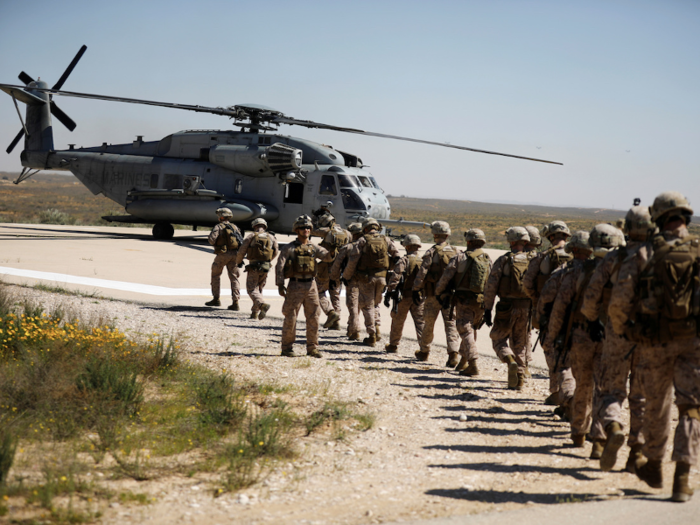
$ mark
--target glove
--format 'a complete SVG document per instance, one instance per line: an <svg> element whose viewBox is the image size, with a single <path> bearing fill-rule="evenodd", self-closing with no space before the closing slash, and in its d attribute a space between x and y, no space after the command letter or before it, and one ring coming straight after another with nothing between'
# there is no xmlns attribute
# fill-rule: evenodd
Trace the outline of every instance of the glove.
<svg viewBox="0 0 700 525"><path fill-rule="evenodd" d="M438 299L440 304L443 309L447 309L450 308L451 296L449 293L444 293L440 295Z"/></svg>
<svg viewBox="0 0 700 525"><path fill-rule="evenodd" d="M342 278L341 277L340 282L347 287L348 285L348 281L346 279Z"/></svg>
<svg viewBox="0 0 700 525"><path fill-rule="evenodd" d="M605 332L605 328L603 324L598 320L588 323L588 333L590 337L592 342L600 342L603 340Z"/></svg>
<svg viewBox="0 0 700 525"><path fill-rule="evenodd" d="M385 307L389 308L390 306L391 298L388 292L384 297L384 301L383 302Z"/></svg>
<svg viewBox="0 0 700 525"><path fill-rule="evenodd" d="M488 327L492 327L493 326L492 317L492 310L485 310L484 315L484 322Z"/></svg>
<svg viewBox="0 0 700 525"><path fill-rule="evenodd" d="M283 297L286 297L287 290L285 286L283 285L279 285L278 288L279 295Z"/></svg>
<svg viewBox="0 0 700 525"><path fill-rule="evenodd" d="M336 281L332 280L330 280L329 283L329 291L333 291L335 290L337 286Z"/></svg>
<svg viewBox="0 0 700 525"><path fill-rule="evenodd" d="M412 299L415 305L418 306L420 305L423 299L421 291L413 291L412 294Z"/></svg>
<svg viewBox="0 0 700 525"><path fill-rule="evenodd" d="M242 262L237 265L238 268L243 268L245 264L246 263Z"/></svg>

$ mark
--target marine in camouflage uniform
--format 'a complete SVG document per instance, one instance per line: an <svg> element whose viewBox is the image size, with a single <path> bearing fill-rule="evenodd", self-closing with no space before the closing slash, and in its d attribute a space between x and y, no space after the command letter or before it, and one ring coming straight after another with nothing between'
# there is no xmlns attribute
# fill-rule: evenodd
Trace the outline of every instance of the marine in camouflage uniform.
<svg viewBox="0 0 700 525"><path fill-rule="evenodd" d="M240 290L239 277L240 273L236 263L238 246L234 247L226 245L226 233L223 232L227 227L230 232L234 232L240 236L240 231L236 225L229 222L233 215L230 209L226 208L220 208L216 210L220 222L212 229L208 239L209 244L215 247L215 258L211 268L211 288L213 299L205 303L208 306L220 306L220 282L224 267L227 270L231 285L232 303L227 309L239 311Z"/></svg>
<svg viewBox="0 0 700 525"><path fill-rule="evenodd" d="M284 299L282 310L284 317L281 340L282 356L294 356L293 345L296 339L296 322L299 311L303 305L306 322L306 341L307 355L314 357L321 357L318 347L318 331L320 312L320 307L316 283L314 279L316 260L329 261L333 258L328 251L309 242L312 226L311 217L302 214L294 223L294 229L297 234L297 239L283 248L280 253L276 267L276 283L280 294ZM289 285L285 287L285 278L289 278Z"/></svg>
<svg viewBox="0 0 700 525"><path fill-rule="evenodd" d="M490 334L494 351L501 361L508 364L508 389L520 389L524 388L527 353L527 342L530 318L531 302L522 288L522 275L527 267L529 259L524 249L529 240L529 235L523 227L511 227L505 232L511 247L511 251L499 257L494 263L484 290L485 323L492 328ZM494 319L492 314L497 295L499 299Z"/></svg>
<svg viewBox="0 0 700 525"><path fill-rule="evenodd" d="M330 276L331 262L320 262L317 267L316 283L318 288L320 304L323 311L328 317L323 326L328 329L339 330L339 326L341 307L340 297L341 293L341 282L335 280L331 281ZM335 218L329 211L318 216L317 221L318 227L312 232L312 236L317 236L322 238L320 245L332 254L334 259L340 248L351 240L350 232L342 228L335 222ZM325 293L329 292L330 300Z"/></svg>
<svg viewBox="0 0 700 525"><path fill-rule="evenodd" d="M392 320L389 338L389 342L385 347L386 353L396 353L401 339L405 322L409 312L414 322L417 340L421 339L424 326L424 312L423 304L414 304L411 291L421 263L421 258L418 253L421 247L420 238L416 235L411 234L405 236L402 243L408 253L396 262L387 285L384 304L391 309L390 313ZM399 287L402 294L401 299L396 305L396 310L390 304L391 296Z"/></svg>
<svg viewBox="0 0 700 525"><path fill-rule="evenodd" d="M599 459L602 452L605 435L597 414L593 413L594 395L599 395L596 391L596 378L600 377L602 370L601 354L602 348L601 338L591 339L588 322L581 312L583 294L597 265L601 262L601 258L591 259L594 249L598 247L601 236L597 233L601 227L614 228L608 225L599 225L594 228L594 234L584 231L576 232L567 245L567 250L574 254L574 262L564 270L558 292L553 305L547 333L548 345L556 349L559 353L557 360L570 363L576 386L570 408L572 443L577 447L584 447L586 434L590 431L594 443L590 458Z"/></svg>
<svg viewBox="0 0 700 525"><path fill-rule="evenodd" d="M359 333L361 329L359 309L359 286L357 277L355 275L350 281L346 281L346 306L348 310L348 317L347 336L352 340L359 340ZM330 270L330 281L341 281L342 272L347 264L349 254L353 248L355 243L362 235L362 225L359 223L353 223L348 226L348 229L352 235L352 242L341 247L338 251Z"/></svg>
<svg viewBox="0 0 700 525"><path fill-rule="evenodd" d="M363 236L355 242L348 257L348 263L343 273L343 279L348 282L356 276L359 290L359 308L363 315L368 336L363 340L363 344L373 347L377 340L377 311L382 298L382 294L386 286L386 277L392 258L398 258L400 254L395 244L391 238L379 234L380 226L376 219L370 218L363 223ZM378 250L374 256L374 249Z"/></svg>
<svg viewBox="0 0 700 525"><path fill-rule="evenodd" d="M542 243L542 238L538 229L538 228L532 225L526 225L525 228L529 234L530 240L525 248L529 258L533 259L537 257ZM527 360L528 366L525 371L526 377L531 377L529 369L529 365L532 361L533 342L532 341L532 332L534 312L534 307L537 301L533 301L531 310L530 327L528 331L527 346Z"/></svg>
<svg viewBox="0 0 700 525"><path fill-rule="evenodd" d="M251 311L251 319L264 319L270 307L270 303L265 303L262 292L266 284L268 273L271 267L271 262L279 253L279 248L275 236L267 232L267 222L261 218L253 220L251 225L254 232L246 237L237 254L236 263L239 268L243 265L245 257L250 261L244 270L247 274L246 283L246 290L253 303ZM272 252L269 257L265 256L258 247L260 243L269 245Z"/></svg>
<svg viewBox="0 0 700 525"><path fill-rule="evenodd" d="M438 316L442 316L446 337L448 357L446 366L453 369L459 362L459 355L460 337L456 327L456 321L450 318L449 308L443 308L435 292L435 286L447 266L448 261L457 254L457 250L449 244L447 239L451 233L450 225L443 221L436 221L431 224L431 231L433 235L435 244L424 253L421 266L415 280L412 293L414 302L417 305L424 301L424 329L419 344L419 350L414 354L419 361L428 361L432 341L434 337L434 326Z"/></svg>
<svg viewBox="0 0 700 525"><path fill-rule="evenodd" d="M635 344L614 332L608 313L608 308L613 286L617 282L622 262L635 251L654 229L653 223L647 207L634 206L627 214L624 224L625 231L629 239L626 245L609 251L593 274L584 295L581 313L590 321L592 329L604 333L601 360L604 364L599 384L600 396L600 403L598 407L594 407L607 435L607 439L600 461L601 469L605 471L613 470L617 457L617 453L624 441L623 403L627 397L627 382L629 376L629 407L630 415L628 443L630 452L625 469L633 474L635 461L640 458L644 441L642 429L646 400L641 382L640 365L640 352L636 350Z"/></svg>
<svg viewBox="0 0 700 525"><path fill-rule="evenodd" d="M454 309L457 330L462 340L459 351L461 358L455 369L465 376L475 376L479 375L477 360L478 356L476 341L476 332L482 324L484 312L484 284L488 279L492 266L492 262L488 254L482 250L485 243L485 235L483 231L478 229L470 229L464 234L467 242L467 250L459 253L449 262L445 271L436 285L435 290L436 295L442 300L443 294L448 288L454 292L445 296L450 299L450 310Z"/></svg>
<svg viewBox="0 0 700 525"><path fill-rule="evenodd" d="M634 464L637 476L655 489L663 486L662 463L671 429L671 407L674 391L679 417L675 433L672 459L676 464L671 500L679 502L688 501L694 493L689 484L689 473L691 466L697 463L700 441L700 338L697 333L700 320L700 239L689 234L687 227L693 212L686 198L678 192L665 192L657 196L650 210L651 216L661 232L638 248L633 256L626 259L621 266L618 280L613 289L608 312L615 332L641 344L642 381L647 400L643 428L644 439L643 456Z"/></svg>

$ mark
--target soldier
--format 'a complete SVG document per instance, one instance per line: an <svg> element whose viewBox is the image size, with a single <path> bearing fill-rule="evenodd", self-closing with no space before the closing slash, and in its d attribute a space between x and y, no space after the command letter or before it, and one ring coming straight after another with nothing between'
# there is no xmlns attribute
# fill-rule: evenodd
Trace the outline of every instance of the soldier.
<svg viewBox="0 0 700 525"><path fill-rule="evenodd" d="M436 285L435 292L442 300L444 290L452 289L452 294L447 294L450 304L450 314L456 309L456 328L462 339L460 347L461 359L455 369L465 376L478 376L479 372L477 363L478 355L476 343L476 332L483 323L484 307L484 288L489 276L492 266L492 262L488 254L482 249L486 241L484 232L479 229L470 229L464 234L467 242L467 251L458 253L449 263L445 271Z"/></svg>
<svg viewBox="0 0 700 525"><path fill-rule="evenodd" d="M542 238L538 229L538 228L533 225L526 225L525 228L527 230L530 240L526 246L525 249L530 259L537 257L538 251L542 244ZM526 361L528 365L525 370L525 376L528 378L532 377L529 370L529 365L532 361L532 352L533 348L531 334L532 328L536 323L533 318L534 318L536 302L533 301L531 311L530 323L528 331ZM546 227L542 230L546 231Z"/></svg>
<svg viewBox="0 0 700 525"><path fill-rule="evenodd" d="M449 224L443 221L436 221L431 224L431 230L435 244L424 253L421 266L414 283L412 296L415 304L418 305L425 300L424 311L425 326L419 344L419 350L414 354L419 361L427 361L434 336L434 326L438 316L441 315L444 323L446 337L448 356L446 367L453 368L458 364L459 336L454 319L450 320L449 315L449 308L443 308L435 294L435 286L452 258L458 253L448 242L451 231Z"/></svg>
<svg viewBox="0 0 700 525"><path fill-rule="evenodd" d="M322 262L317 265L316 279L322 311L328 316L323 326L332 330L339 330L340 310L340 296L341 286L339 282L330 280L330 268L332 263ZM337 225L334 216L329 212L318 216L318 227L311 235L322 237L320 245L331 253L334 259L337 255L338 249L349 242L351 238L351 233ZM326 291L330 292L330 301L326 295Z"/></svg>
<svg viewBox="0 0 700 525"><path fill-rule="evenodd" d="M389 342L385 347L386 353L396 353L402 334L405 321L410 311L415 327L417 340L421 339L424 326L424 308L422 303L418 305L413 304L412 291L414 282L419 270L421 262L418 252L421 247L421 239L416 235L410 234L403 237L402 244L406 250L406 255L400 258L395 265L387 286L384 303L386 307L390 307L390 300L397 292L401 294L401 300L396 302L390 313L392 320Z"/></svg>
<svg viewBox="0 0 700 525"><path fill-rule="evenodd" d="M244 271L247 272L246 285L246 290L253 303L250 319L263 320L270 308L270 304L264 302L262 292L266 283L268 273L271 267L271 262L279 253L278 243L274 235L267 232L267 222L261 217L252 222L253 233L246 237L237 254L236 261L238 268L243 266L243 259L247 258L249 262Z"/></svg>
<svg viewBox="0 0 700 525"><path fill-rule="evenodd" d="M521 390L525 383L526 354L531 302L524 291L522 279L529 261L525 247L529 241L529 235L524 227L511 227L505 232L512 250L497 259L493 266L484 290L484 322L493 328L490 333L494 351L501 361L508 364L508 388ZM492 312L497 294L499 298L495 318L492 320Z"/></svg>
<svg viewBox="0 0 700 525"><path fill-rule="evenodd" d="M315 281L316 265L316 259L329 262L332 258L329 252L325 249L310 243L310 237L313 225L311 219L308 215L302 215L296 219L293 228L297 235L297 239L287 245L281 250L276 267L276 283L280 295L285 298L282 310L284 317L283 328L281 340L282 356L294 357L293 346L296 336L296 322L299 310L303 304L306 321L306 337L307 355L313 357L323 357L317 349L318 343L318 328L320 313L320 305ZM289 281L288 289L284 284L287 277Z"/></svg>
<svg viewBox="0 0 700 525"><path fill-rule="evenodd" d="M574 263L564 270L558 292L553 305L548 332L548 344L554 347L559 354L556 359L560 362L569 363L576 382L576 386L571 404L571 435L574 447L583 447L590 427L593 443L590 459L599 459L602 453L605 435L597 414L593 413L594 399L594 390L603 365L601 361L602 337L596 337L594 341L589 334L589 323L581 312L584 293L597 266L601 261L606 249L614 247L624 241L622 234L615 228L606 224L599 224L590 233L583 231L576 232L565 248L574 254ZM595 392L596 402L599 395ZM596 258L590 258L595 252Z"/></svg>
<svg viewBox="0 0 700 525"><path fill-rule="evenodd" d="M347 334L350 340L354 341L359 340L360 325L359 312L359 287L356 275L351 280L346 282L346 306L349 312ZM339 282L343 271L347 263L348 257L355 243L362 235L362 225L359 223L352 223L347 227L352 236L352 242L346 244L340 248L331 267L330 274L330 282Z"/></svg>
<svg viewBox="0 0 700 525"><path fill-rule="evenodd" d="M377 307L381 301L383 292L386 286L386 276L391 263L391 259L399 256L398 248L391 239L379 233L381 228L378 222L372 218L367 218L363 224L363 236L355 242L348 257L348 263L343 273L344 280L348 282L357 275L359 291L359 307L363 314L368 335L363 341L364 345L374 347L377 341L376 328Z"/></svg>
<svg viewBox="0 0 700 525"><path fill-rule="evenodd" d="M650 209L652 219L661 232L639 247L633 256L627 258L621 266L618 280L613 289L608 312L615 332L638 344L635 351L640 351L642 364L641 372L646 401L643 429L645 440L642 457L635 464L637 476L653 488L663 487L662 462L671 428L671 406L674 391L679 414L675 435L672 459L676 464L671 500L678 502L688 501L694 492L689 485L689 468L696 463L700 444L700 341L698 334L700 303L700 239L689 234L687 227L694 212L683 194L673 191L659 194Z"/></svg>
<svg viewBox="0 0 700 525"><path fill-rule="evenodd" d="M639 352L635 352L634 343L626 340L614 332L608 313L608 308L613 285L618 281L620 265L627 257L635 252L655 229L647 207L635 206L628 211L624 224L624 229L629 239L627 243L609 251L594 272L584 296L581 312L589 321L589 334L594 341L602 331L603 337L601 361L605 363L599 383L600 397L600 407L594 407L605 430L607 439L600 461L601 470L608 471L614 467L617 457L617 453L624 441L622 410L622 405L627 396L627 378L630 377L630 390L629 401L630 419L628 443L630 452L625 469L633 474L635 461L641 457L641 450L643 443L642 429L645 401L639 374Z"/></svg>
<svg viewBox="0 0 700 525"><path fill-rule="evenodd" d="M214 246L216 256L211 268L211 287L213 299L204 304L208 306L221 306L220 297L220 283L222 270L226 267L231 284L232 304L227 308L230 310L239 311L240 286L238 280L240 272L236 265L237 251L242 242L242 236L237 226L229 222L233 215L230 209L223 207L216 210L219 222L212 230L208 238L209 245Z"/></svg>

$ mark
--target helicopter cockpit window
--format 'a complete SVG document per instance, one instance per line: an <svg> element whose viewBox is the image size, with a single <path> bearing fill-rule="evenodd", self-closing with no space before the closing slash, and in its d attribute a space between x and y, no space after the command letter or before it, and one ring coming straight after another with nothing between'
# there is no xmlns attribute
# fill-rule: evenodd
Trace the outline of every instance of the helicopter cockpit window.
<svg viewBox="0 0 700 525"><path fill-rule="evenodd" d="M376 188L380 190L381 190L381 188L378 184L375 178L373 177L369 177L369 178L374 186Z"/></svg>
<svg viewBox="0 0 700 525"><path fill-rule="evenodd" d="M351 210L358 210L362 211L366 210L366 205L362 200L353 190L349 189L342 189L341 193L343 204L346 211Z"/></svg>
<svg viewBox="0 0 700 525"><path fill-rule="evenodd" d="M338 174L341 189L342 188L347 188L358 187L359 183L356 177L352 175Z"/></svg>
<svg viewBox="0 0 700 525"><path fill-rule="evenodd" d="M363 187L372 188L373 188L372 182L370 181L368 177L364 176L358 176L359 180Z"/></svg>
<svg viewBox="0 0 700 525"><path fill-rule="evenodd" d="M334 176L330 175L324 175L322 177L319 192L320 195L330 195L334 196L337 195L336 183Z"/></svg>

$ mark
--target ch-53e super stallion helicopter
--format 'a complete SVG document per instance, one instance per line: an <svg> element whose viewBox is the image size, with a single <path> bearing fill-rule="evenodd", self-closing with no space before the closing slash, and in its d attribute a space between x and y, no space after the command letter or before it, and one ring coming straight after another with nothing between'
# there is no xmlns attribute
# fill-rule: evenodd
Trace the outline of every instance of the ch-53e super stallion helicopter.
<svg viewBox="0 0 700 525"><path fill-rule="evenodd" d="M23 170L16 184L45 169L70 171L94 194L102 194L124 207L128 215L103 217L109 221L128 223L154 223L153 236L158 239L173 238L173 225L212 226L218 221L214 210L223 206L232 210L234 222L246 229L258 216L267 219L271 230L289 233L296 216L310 213L322 205L330 205L338 223L344 224L368 215L386 224L409 222L390 220L390 204L380 186L358 156L307 140L275 133L280 124L294 125L408 141L555 164L560 163L538 159L365 131L292 118L268 107L250 104L220 108L160 102L64 91L60 90L87 48L83 46L53 88L23 72L18 77L26 86L0 84L0 88L12 97L23 127L7 149L9 154L24 135L25 140L21 158ZM228 116L241 131L191 130L174 133L158 141L144 142L141 136L131 143L82 148L54 149L52 115L71 131L77 126L52 100L55 95L158 106ZM16 101L27 104L24 121Z"/></svg>

